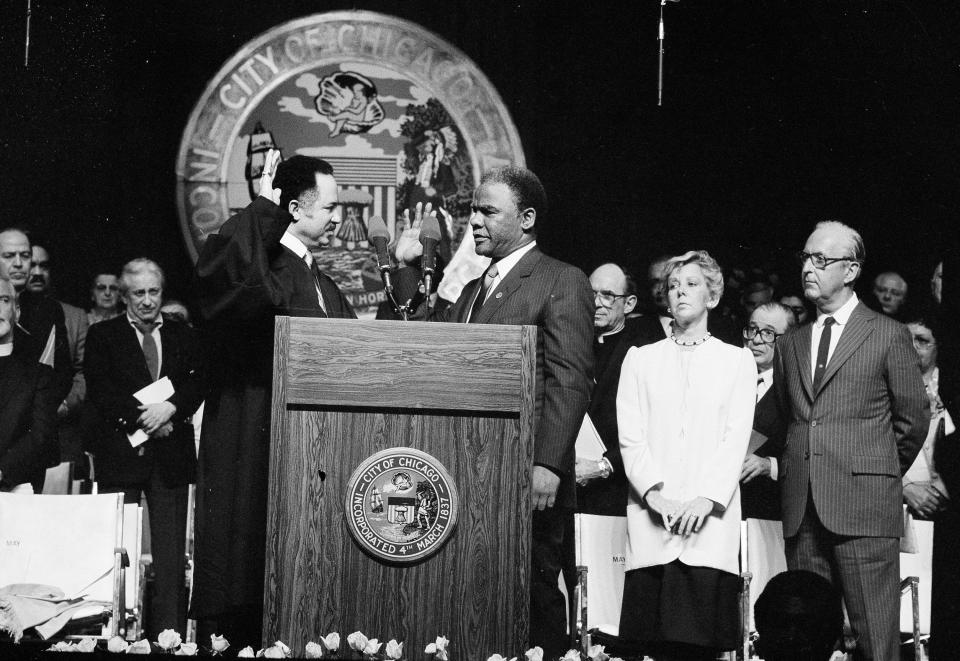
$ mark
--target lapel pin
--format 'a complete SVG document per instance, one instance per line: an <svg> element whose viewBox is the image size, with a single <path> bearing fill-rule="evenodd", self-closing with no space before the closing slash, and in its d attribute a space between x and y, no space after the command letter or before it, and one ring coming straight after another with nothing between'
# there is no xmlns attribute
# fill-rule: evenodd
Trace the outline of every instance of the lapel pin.
<svg viewBox="0 0 960 661"><path fill-rule="evenodd" d="M502 298L503 294L503 292L497 292L495 296L495 298L499 299Z"/></svg>

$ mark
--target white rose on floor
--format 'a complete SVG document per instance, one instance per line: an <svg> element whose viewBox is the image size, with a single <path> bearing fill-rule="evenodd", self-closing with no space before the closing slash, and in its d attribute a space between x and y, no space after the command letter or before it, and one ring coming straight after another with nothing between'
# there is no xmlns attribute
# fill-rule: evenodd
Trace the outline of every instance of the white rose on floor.
<svg viewBox="0 0 960 661"><path fill-rule="evenodd" d="M107 650L112 653L124 653L129 646L129 643L118 635L112 637L107 643Z"/></svg>
<svg viewBox="0 0 960 661"><path fill-rule="evenodd" d="M169 651L178 647L182 643L181 635L172 629L165 629L157 636L157 644L162 650Z"/></svg>
<svg viewBox="0 0 960 661"><path fill-rule="evenodd" d="M358 631L348 634L347 641L351 649L362 653L366 647L368 642L367 637L362 633Z"/></svg>
<svg viewBox="0 0 960 661"><path fill-rule="evenodd" d="M507 658L499 654L492 654L486 661L508 661ZM517 661L517 657L512 657L509 661L513 661Z"/></svg>
<svg viewBox="0 0 960 661"><path fill-rule="evenodd" d="M216 654L220 654L230 647L229 641L221 635L211 634L210 637L212 651Z"/></svg>
<svg viewBox="0 0 960 661"><path fill-rule="evenodd" d="M327 651L334 652L338 651L341 643L341 638L339 632L332 632L321 639L321 643Z"/></svg>
<svg viewBox="0 0 960 661"><path fill-rule="evenodd" d="M403 649L403 643L398 643L395 639L391 639L386 646L386 654L387 658L397 660L402 659Z"/></svg>
<svg viewBox="0 0 960 661"><path fill-rule="evenodd" d="M92 638L84 638L76 644L76 651L86 653L91 653L95 651L97 646L97 641Z"/></svg>
<svg viewBox="0 0 960 661"><path fill-rule="evenodd" d="M249 646L246 646L238 652L237 657L240 658L254 658L255 656L253 649Z"/></svg>
<svg viewBox="0 0 960 661"><path fill-rule="evenodd" d="M363 653L367 655L375 655L379 651L383 644L379 642L376 638L368 640L368 641L363 650Z"/></svg>
<svg viewBox="0 0 960 661"><path fill-rule="evenodd" d="M315 642L311 641L306 644L305 649L305 658L310 659L318 659L322 658L323 654L323 648Z"/></svg>
<svg viewBox="0 0 960 661"><path fill-rule="evenodd" d="M435 654L437 661L447 661L448 657L446 649L450 641L445 636L438 636L435 642L428 644L425 649L425 653L430 654Z"/></svg>
<svg viewBox="0 0 960 661"><path fill-rule="evenodd" d="M543 661L543 656L544 652L541 646L536 646L525 651L525 656L528 661Z"/></svg>
<svg viewBox="0 0 960 661"><path fill-rule="evenodd" d="M581 661L581 656L579 651L573 649L569 649L562 658L561 656L561 661Z"/></svg>
<svg viewBox="0 0 960 661"><path fill-rule="evenodd" d="M130 654L149 654L152 652L150 642L144 639L135 642L125 649L125 653Z"/></svg>
<svg viewBox="0 0 960 661"><path fill-rule="evenodd" d="M198 647L196 643L182 643L174 655L191 656L196 656L198 651Z"/></svg>
<svg viewBox="0 0 960 661"><path fill-rule="evenodd" d="M591 661L607 661L611 658L605 652L605 647L601 645L593 645L588 648L587 655Z"/></svg>

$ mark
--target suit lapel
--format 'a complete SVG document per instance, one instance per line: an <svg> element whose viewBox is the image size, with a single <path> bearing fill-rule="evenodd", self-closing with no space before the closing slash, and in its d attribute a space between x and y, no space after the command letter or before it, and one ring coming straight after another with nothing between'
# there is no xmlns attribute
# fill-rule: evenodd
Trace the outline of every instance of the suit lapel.
<svg viewBox="0 0 960 661"><path fill-rule="evenodd" d="M146 362L136 331L127 319L126 315L121 315L122 323L119 329L120 335L118 344L123 348L121 355L128 355L132 358L129 364L131 369L139 381L148 384L152 381ZM166 352L162 357L166 358ZM161 331L161 338L163 334Z"/></svg>
<svg viewBox="0 0 960 661"><path fill-rule="evenodd" d="M812 402L813 396L813 392L811 368L811 343L813 323L810 323L796 331L797 335L797 340L794 346L798 373L801 375L801 382L808 397Z"/></svg>
<svg viewBox="0 0 960 661"><path fill-rule="evenodd" d="M473 320L477 323L491 323L502 306L520 287L524 279L528 277L534 270L542 255L536 247L523 256L485 301Z"/></svg>
<svg viewBox="0 0 960 661"><path fill-rule="evenodd" d="M823 389L833 376L872 333L874 329L873 322L877 314L872 312L861 302L856 307L848 320L847 324L842 333L836 348L826 367L818 394Z"/></svg>

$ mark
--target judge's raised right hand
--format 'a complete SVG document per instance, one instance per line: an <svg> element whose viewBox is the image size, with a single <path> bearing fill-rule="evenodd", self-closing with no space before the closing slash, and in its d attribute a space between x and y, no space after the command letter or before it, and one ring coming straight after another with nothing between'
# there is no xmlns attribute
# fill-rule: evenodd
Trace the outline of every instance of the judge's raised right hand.
<svg viewBox="0 0 960 661"><path fill-rule="evenodd" d="M273 187L273 181L275 177L277 168L281 159L280 150L270 149L266 154L264 168L260 178L259 196L262 196L276 204L280 203L281 189Z"/></svg>

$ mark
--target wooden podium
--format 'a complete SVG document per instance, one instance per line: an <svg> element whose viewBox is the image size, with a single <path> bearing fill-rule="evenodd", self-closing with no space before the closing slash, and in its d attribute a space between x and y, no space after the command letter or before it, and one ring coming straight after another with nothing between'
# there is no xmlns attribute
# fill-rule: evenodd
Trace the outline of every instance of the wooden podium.
<svg viewBox="0 0 960 661"><path fill-rule="evenodd" d="M536 375L537 329L533 327L278 317L276 321L264 613L264 642L283 641L299 655L306 644L336 630L346 648L346 635L359 630L371 639L403 641L405 659L424 658L424 647L441 635L449 637L452 660L485 659L491 654L522 655L529 634L530 474L532 469ZM349 532L345 506L349 477L370 455L397 446L427 452L447 469L459 495L459 515L451 537L433 555L408 565L372 556Z"/></svg>

